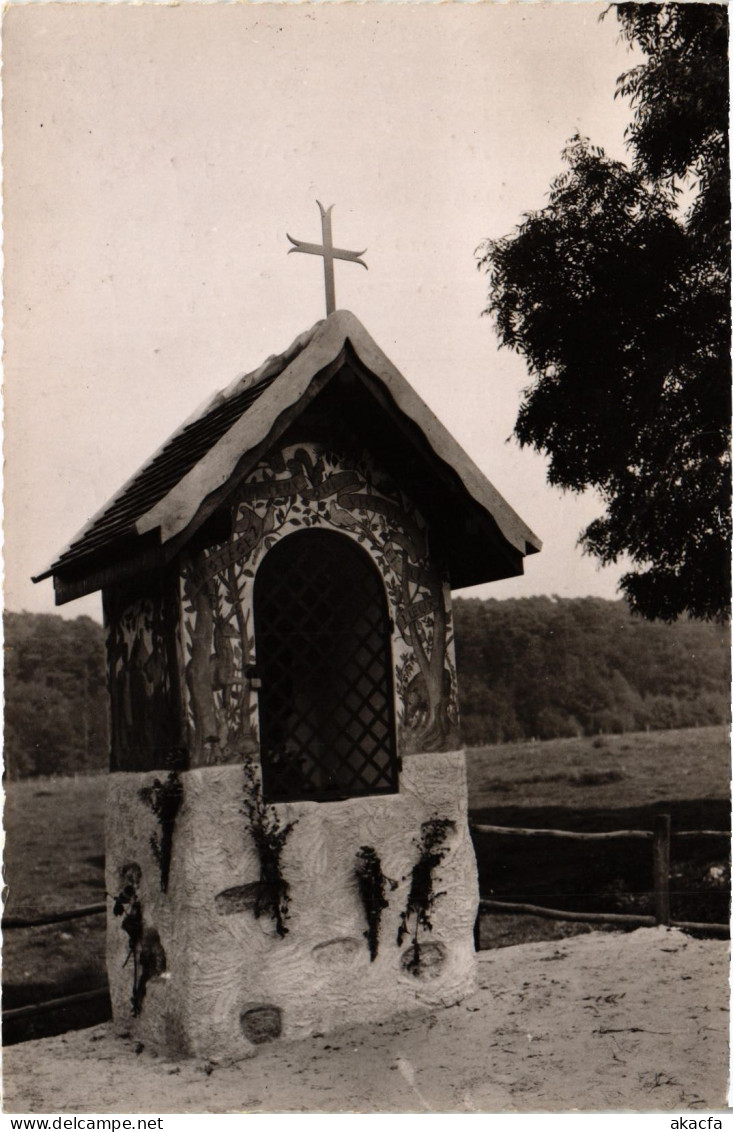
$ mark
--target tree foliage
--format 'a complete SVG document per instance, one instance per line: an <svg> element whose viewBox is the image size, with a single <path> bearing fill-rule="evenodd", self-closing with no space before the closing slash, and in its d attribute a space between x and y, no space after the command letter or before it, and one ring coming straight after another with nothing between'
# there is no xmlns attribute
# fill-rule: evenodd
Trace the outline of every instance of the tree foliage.
<svg viewBox="0 0 733 1132"><path fill-rule="evenodd" d="M455 600L454 615L462 736L468 746L513 741L703 726L724 723L728 720L729 685L729 635L726 627L682 618L673 624L654 623L632 616L626 604L594 598L570 599L535 597L503 601Z"/></svg>
<svg viewBox="0 0 733 1132"><path fill-rule="evenodd" d="M489 312L494 316L500 343L523 355L532 381L523 397L515 427L516 438L549 456L548 482L578 492L595 487L606 511L581 534L581 545L606 564L628 555L635 567L620 582L632 608L647 617L671 620L686 612L699 619L726 616L730 602L730 265L727 38L727 14L720 4L622 4L615 7L624 38L644 50L646 61L619 77L617 93L629 99L634 114L626 136L634 161L627 167L576 134L562 153L567 169L552 182L547 207L527 215L512 235L482 244L478 263L490 276ZM682 209L683 188L691 203Z"/></svg>
<svg viewBox="0 0 733 1132"><path fill-rule="evenodd" d="M105 768L108 762L107 717L104 636L102 626L87 616L68 621L54 614L5 613L5 727L4 750L5 772L12 779L45 774L67 774L82 773Z"/></svg>

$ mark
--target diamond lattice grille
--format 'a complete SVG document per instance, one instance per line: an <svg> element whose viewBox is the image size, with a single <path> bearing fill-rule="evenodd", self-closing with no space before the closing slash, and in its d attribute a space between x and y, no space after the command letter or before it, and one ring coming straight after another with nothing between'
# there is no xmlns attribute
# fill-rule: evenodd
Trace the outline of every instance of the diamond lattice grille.
<svg viewBox="0 0 733 1132"><path fill-rule="evenodd" d="M397 775L393 719L389 620L382 581L369 556L345 536L325 531L307 531L287 536L269 552L258 571L255 589L255 623L257 666L261 681L259 709L264 792L269 799L330 798L397 791Z"/></svg>

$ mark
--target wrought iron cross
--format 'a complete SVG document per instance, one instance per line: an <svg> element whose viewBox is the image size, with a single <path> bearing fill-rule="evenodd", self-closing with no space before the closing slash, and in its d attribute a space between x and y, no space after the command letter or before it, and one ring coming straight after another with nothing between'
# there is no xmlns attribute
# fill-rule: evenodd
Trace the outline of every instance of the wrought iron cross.
<svg viewBox="0 0 733 1132"><path fill-rule="evenodd" d="M366 250L356 252L334 247L332 242L331 219L332 206L325 210L318 200L317 202L321 215L323 244L319 245L305 242L295 239L286 233L293 246L287 253L300 252L322 256L324 261L324 273L326 296L326 310L328 316L336 310L335 295L334 260L339 259L355 262L368 269L367 265L359 258L365 254Z"/></svg>

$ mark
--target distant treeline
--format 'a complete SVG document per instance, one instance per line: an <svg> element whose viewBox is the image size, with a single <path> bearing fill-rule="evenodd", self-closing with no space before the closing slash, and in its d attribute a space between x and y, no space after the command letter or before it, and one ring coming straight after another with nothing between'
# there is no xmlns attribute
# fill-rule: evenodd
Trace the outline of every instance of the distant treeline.
<svg viewBox="0 0 733 1132"><path fill-rule="evenodd" d="M455 600L454 608L463 736L468 745L621 731L691 727L723 722L728 718L728 632L721 626L687 621L668 626L632 618L623 603L591 598L573 599L527 598L507 601ZM103 628L87 616L67 621L56 615L5 613L5 773L12 779L44 774L72 774L104 769L107 762L107 720Z"/></svg>
<svg viewBox="0 0 733 1132"><path fill-rule="evenodd" d="M509 600L457 599L454 604L456 645L463 738L467 745L492 744L515 740L703 726L727 721L729 706L729 634L726 626L683 619L671 625L632 617L625 603L592 598L562 599L539 597Z"/></svg>
<svg viewBox="0 0 733 1132"><path fill-rule="evenodd" d="M52 614L23 613L5 613L5 726L4 749L5 773L11 780L35 775L83 773L104 768L108 760L106 685L104 632L100 624L86 616L69 621Z"/></svg>

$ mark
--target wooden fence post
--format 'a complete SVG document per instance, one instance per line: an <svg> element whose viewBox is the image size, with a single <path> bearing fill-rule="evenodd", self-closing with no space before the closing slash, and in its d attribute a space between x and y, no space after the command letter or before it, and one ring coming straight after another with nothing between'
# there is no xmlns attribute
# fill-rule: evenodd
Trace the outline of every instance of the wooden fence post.
<svg viewBox="0 0 733 1132"><path fill-rule="evenodd" d="M669 814L657 814L654 821L653 854L653 863L655 906L655 917L658 925L668 925L670 921L670 895L669 888L670 866L670 840L671 820Z"/></svg>

